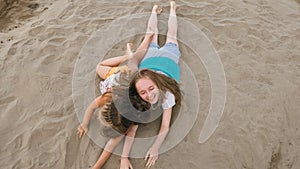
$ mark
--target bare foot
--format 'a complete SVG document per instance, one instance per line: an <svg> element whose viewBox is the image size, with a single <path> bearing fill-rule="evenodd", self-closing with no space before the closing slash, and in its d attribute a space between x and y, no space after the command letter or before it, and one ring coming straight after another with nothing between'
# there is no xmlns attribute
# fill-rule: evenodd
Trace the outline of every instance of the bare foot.
<svg viewBox="0 0 300 169"><path fill-rule="evenodd" d="M170 10L176 11L176 2L174 1L170 1Z"/></svg>
<svg viewBox="0 0 300 169"><path fill-rule="evenodd" d="M162 12L162 8L158 8L158 5L154 5L152 11L152 13L155 13L160 14Z"/></svg>

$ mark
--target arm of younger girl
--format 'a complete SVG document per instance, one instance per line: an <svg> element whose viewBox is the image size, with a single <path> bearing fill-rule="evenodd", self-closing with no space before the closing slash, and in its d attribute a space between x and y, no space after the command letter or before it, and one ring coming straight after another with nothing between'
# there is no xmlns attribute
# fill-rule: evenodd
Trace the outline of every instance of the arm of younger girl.
<svg viewBox="0 0 300 169"><path fill-rule="evenodd" d="M121 156L121 160L120 169L133 169L133 168L128 158L129 156L130 150L132 146L134 139L138 126L139 125L132 125L129 129L129 130L126 135L124 144L123 151Z"/></svg>
<svg viewBox="0 0 300 169"><path fill-rule="evenodd" d="M112 152L114 149L119 143L123 138L124 136L122 135L120 136L119 136L115 138L111 138L106 144L104 149L96 163L93 167L93 169L101 169L106 162L109 158L112 153Z"/></svg>
<svg viewBox="0 0 300 169"><path fill-rule="evenodd" d="M77 133L79 137L80 138L88 132L88 128L89 122L93 113L96 108L98 108L97 101L98 98L97 98L91 102L85 112L85 113L82 123L78 126L77 131ZM100 95L99 97L101 97Z"/></svg>
<svg viewBox="0 0 300 169"><path fill-rule="evenodd" d="M82 123L78 126L77 131L78 136L79 134L79 138L80 138L88 132L88 126L92 115L95 109L103 106L111 97L111 93L104 93L104 94L98 97L91 102L85 112L85 114Z"/></svg>

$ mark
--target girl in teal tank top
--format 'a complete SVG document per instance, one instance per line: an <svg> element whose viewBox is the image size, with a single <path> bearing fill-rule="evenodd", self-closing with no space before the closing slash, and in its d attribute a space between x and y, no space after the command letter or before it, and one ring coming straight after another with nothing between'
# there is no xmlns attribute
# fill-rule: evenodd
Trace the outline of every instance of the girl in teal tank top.
<svg viewBox="0 0 300 169"><path fill-rule="evenodd" d="M163 110L161 127L155 141L146 154L147 161L146 163L146 167L150 167L155 164L155 163L158 158L159 149L169 130L173 107L180 106L182 95L179 87L180 75L180 69L178 65L178 62L181 55L178 47L177 36L177 28L176 5L174 1L170 1L170 15L168 21L168 29L166 42L164 46L160 48L157 41L158 37L157 16L155 12L151 14L148 23L148 31L153 30L155 33L151 43L145 56L139 66L139 71L134 75L129 88L130 97L135 99L147 108L157 107L157 105L161 105Z"/></svg>

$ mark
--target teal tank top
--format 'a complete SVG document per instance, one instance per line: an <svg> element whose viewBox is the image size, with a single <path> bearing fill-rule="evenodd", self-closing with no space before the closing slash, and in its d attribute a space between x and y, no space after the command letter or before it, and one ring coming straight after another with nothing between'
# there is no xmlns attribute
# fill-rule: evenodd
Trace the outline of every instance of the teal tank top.
<svg viewBox="0 0 300 169"><path fill-rule="evenodd" d="M158 56L159 57L151 57L146 59L139 65L139 69L143 69L145 68L156 71L160 71L164 73L170 77L174 79L178 82L179 82L180 78L180 70L179 66L176 62L171 59L166 57L162 57Z"/></svg>

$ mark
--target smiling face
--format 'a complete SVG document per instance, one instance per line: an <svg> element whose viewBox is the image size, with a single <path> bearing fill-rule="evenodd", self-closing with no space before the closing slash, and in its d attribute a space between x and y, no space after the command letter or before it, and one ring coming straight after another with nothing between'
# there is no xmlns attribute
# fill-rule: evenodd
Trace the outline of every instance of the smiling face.
<svg viewBox="0 0 300 169"><path fill-rule="evenodd" d="M159 98L159 90L157 86L151 79L147 77L144 77L140 79L136 82L136 88L139 95L143 100L151 104L156 104Z"/></svg>

